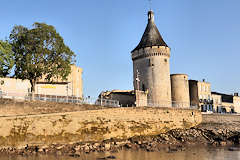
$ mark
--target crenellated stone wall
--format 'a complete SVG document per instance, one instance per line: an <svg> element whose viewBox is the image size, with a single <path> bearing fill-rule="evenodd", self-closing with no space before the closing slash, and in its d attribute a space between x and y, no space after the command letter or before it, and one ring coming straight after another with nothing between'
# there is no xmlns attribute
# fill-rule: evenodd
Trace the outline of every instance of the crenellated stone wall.
<svg viewBox="0 0 240 160"><path fill-rule="evenodd" d="M40 144L38 145L57 143L63 143L65 144L77 142L97 142L113 138L116 139L126 139L131 137L140 135L144 136L153 135L157 135L176 128L188 128L200 124L202 120L202 116L200 112L196 110L171 109L169 108L164 109L156 108L141 108L115 108L95 110L88 110L75 112L71 112L47 114L16 116L0 117L0 146L22 146L28 144Z"/></svg>

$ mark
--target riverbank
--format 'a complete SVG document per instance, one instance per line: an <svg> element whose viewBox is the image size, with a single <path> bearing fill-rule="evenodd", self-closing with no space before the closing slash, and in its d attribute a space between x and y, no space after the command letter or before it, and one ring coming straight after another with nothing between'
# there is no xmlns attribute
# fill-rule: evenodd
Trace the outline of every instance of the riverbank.
<svg viewBox="0 0 240 160"><path fill-rule="evenodd" d="M215 147L207 146L199 147L201 146L198 146L194 147L188 148L185 150L180 151L176 152L167 152L163 151L157 152L148 152L141 150L121 150L118 152L110 153L112 152L94 152L87 154L82 153L80 157L73 157L61 155L62 156L55 155L43 154L39 154L27 156L13 155L6 155L0 154L1 160L57 160L93 160L109 160L113 159L120 160L204 160L209 159L214 160L218 160L222 159L227 160L232 160L239 159L239 155L240 151L229 151L229 147Z"/></svg>
<svg viewBox="0 0 240 160"><path fill-rule="evenodd" d="M26 145L39 145L37 146L56 144L72 144L80 142L90 142L95 143L113 139L127 140L130 138L137 136L159 135L173 129L180 128L186 129L197 125L202 122L202 116L200 112L196 110L186 109L162 108L138 107L132 108L112 108L93 110L86 110L74 112L51 113L47 114L23 115L0 117L0 147L4 147L9 146L17 148L25 148Z"/></svg>
<svg viewBox="0 0 240 160"><path fill-rule="evenodd" d="M38 154L57 155L65 155L74 157L78 157L82 154L94 152L117 152L123 150L139 150L151 152L155 151L174 152L184 150L190 146L206 145L215 146L239 145L240 129L240 116L234 115L202 115L199 111L187 109L161 108L147 108L143 107L131 108L102 108L98 106L76 105L69 106L65 104L36 102L22 102L4 101L1 111L0 140L1 144L0 153L12 155L34 155ZM76 112L68 112L72 110Z"/></svg>
<svg viewBox="0 0 240 160"><path fill-rule="evenodd" d="M173 152L186 150L189 147L201 145L202 146L228 146L239 145L240 135L239 129L240 127L239 122L239 116L236 116L234 121L226 121L223 119L230 119L225 115L203 115L203 123L197 126L189 129L174 129L166 133L160 134L156 136L138 136L130 138L126 140L115 139L111 139L100 142L88 142L82 143L82 142L70 144L62 144L40 145L30 145L23 146L19 148L9 147L1 148L0 153L5 154L10 154L26 156L28 155L45 154L63 156L79 157L83 154L94 152L118 152L122 150L140 150L150 152L157 152L161 151L168 152ZM234 150L234 148L230 147L229 150ZM215 121L218 119L220 121Z"/></svg>

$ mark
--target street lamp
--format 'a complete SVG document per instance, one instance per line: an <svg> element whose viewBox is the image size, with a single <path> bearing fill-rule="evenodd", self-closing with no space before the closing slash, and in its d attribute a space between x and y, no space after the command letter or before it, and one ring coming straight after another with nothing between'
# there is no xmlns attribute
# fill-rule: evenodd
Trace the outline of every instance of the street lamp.
<svg viewBox="0 0 240 160"><path fill-rule="evenodd" d="M137 88L136 95L137 93L136 101L136 105L139 106L139 96L137 92L138 91L140 90L140 81L139 76L139 72L137 69L137 71L136 75L137 73L136 78Z"/></svg>
<svg viewBox="0 0 240 160"><path fill-rule="evenodd" d="M137 86L137 90L139 90L140 86L139 71L137 70L136 80Z"/></svg>

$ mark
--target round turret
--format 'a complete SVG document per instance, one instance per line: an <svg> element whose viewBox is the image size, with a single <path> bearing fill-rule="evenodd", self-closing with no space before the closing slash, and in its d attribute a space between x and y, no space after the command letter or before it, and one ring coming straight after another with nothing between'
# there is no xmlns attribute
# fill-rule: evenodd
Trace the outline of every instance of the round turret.
<svg viewBox="0 0 240 160"><path fill-rule="evenodd" d="M172 101L173 107L184 108L189 108L190 106L190 99L189 90L188 75L184 74L172 74L171 77L171 85Z"/></svg>
<svg viewBox="0 0 240 160"><path fill-rule="evenodd" d="M153 11L148 11L148 23L140 42L137 46L132 52L133 67L134 89L137 90L148 91L148 105L157 106L171 106L171 89L169 60L170 56L170 49L164 41L157 28L154 22L154 15Z"/></svg>

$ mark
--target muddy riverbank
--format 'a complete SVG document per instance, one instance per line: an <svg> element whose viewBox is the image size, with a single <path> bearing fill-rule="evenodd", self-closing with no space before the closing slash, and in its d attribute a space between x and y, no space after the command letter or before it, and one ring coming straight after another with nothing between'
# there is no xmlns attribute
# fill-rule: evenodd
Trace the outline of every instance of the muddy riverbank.
<svg viewBox="0 0 240 160"><path fill-rule="evenodd" d="M199 147L191 147L185 150L174 152L167 152L163 151L155 152L148 152L141 150L122 150L118 152L110 153L112 152L94 152L87 154L82 153L80 157L72 157L68 156L60 155L39 154L26 156L14 155L1 155L0 153L1 160L57 160L92 160L109 160L113 159L120 160L204 160L208 159L215 160L232 160L239 159L239 157L240 151L231 151L226 147L214 147L208 146L210 147L203 146L205 147L201 147L197 146Z"/></svg>
<svg viewBox="0 0 240 160"><path fill-rule="evenodd" d="M225 115L203 115L203 120L202 124L192 128L188 129L175 129L162 134L157 135L153 136L138 136L123 140L124 139L111 139L100 142L82 142L71 144L57 144L45 145L29 144L18 148L12 147L8 147L0 148L0 153L10 155L20 155L24 156L40 154L43 155L58 155L63 156L78 157L84 154L95 152L100 152L98 153L107 152L113 153L125 150L138 151L138 150L150 152L167 152L167 153L179 151L183 151L190 147L195 146L211 146L215 147L220 146L229 146L230 150L232 145L239 145L240 137L240 121L239 116L235 116L230 122L229 117Z"/></svg>
<svg viewBox="0 0 240 160"><path fill-rule="evenodd" d="M112 139L101 142L95 143L87 142L83 143L67 144L52 144L48 146L32 145L28 145L17 148L11 147L0 148L0 153L7 154L13 154L26 156L27 155L45 154L58 155L63 155L67 156L78 157L83 153L98 152L117 152L128 149L131 150L141 150L149 152L156 152L160 151L171 152L181 151L191 146L196 146L200 145L209 146L230 146L239 144L240 136L240 132L236 131L232 131L227 129L221 129L217 128L213 130L205 129L201 126L200 126L189 129L178 129L172 130L166 133L155 136L151 136L143 137L141 136L135 137L125 140Z"/></svg>

